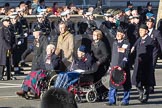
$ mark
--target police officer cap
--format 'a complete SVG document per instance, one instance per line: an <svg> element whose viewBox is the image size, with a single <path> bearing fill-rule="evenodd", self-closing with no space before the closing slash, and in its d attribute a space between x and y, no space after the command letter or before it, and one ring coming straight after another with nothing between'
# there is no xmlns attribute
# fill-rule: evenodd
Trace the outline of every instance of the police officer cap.
<svg viewBox="0 0 162 108"><path fill-rule="evenodd" d="M37 18L39 18L43 17L43 15L36 15Z"/></svg>
<svg viewBox="0 0 162 108"><path fill-rule="evenodd" d="M118 9L113 11L113 16L115 16L123 11L120 10Z"/></svg>
<svg viewBox="0 0 162 108"><path fill-rule="evenodd" d="M111 17L112 17L114 16L110 13L105 13L104 16Z"/></svg>
<svg viewBox="0 0 162 108"><path fill-rule="evenodd" d="M117 32L125 33L125 31L120 25L117 29Z"/></svg>
<svg viewBox="0 0 162 108"><path fill-rule="evenodd" d="M148 30L148 28L146 24L141 24L139 28L143 28L142 29Z"/></svg>
<svg viewBox="0 0 162 108"><path fill-rule="evenodd" d="M80 51L86 53L86 47L83 45L82 45L77 49Z"/></svg>
<svg viewBox="0 0 162 108"><path fill-rule="evenodd" d="M63 12L59 15L63 16L67 16L65 15L70 14L70 10L67 10Z"/></svg>
<svg viewBox="0 0 162 108"><path fill-rule="evenodd" d="M87 16L92 15L92 12L86 12L86 14Z"/></svg>
<svg viewBox="0 0 162 108"><path fill-rule="evenodd" d="M145 21L147 22L153 22L154 24L155 20L156 19L150 18Z"/></svg>
<svg viewBox="0 0 162 108"><path fill-rule="evenodd" d="M135 18L139 19L140 17L140 15L136 15L132 17Z"/></svg>
<svg viewBox="0 0 162 108"><path fill-rule="evenodd" d="M152 3L151 2L147 2L147 7L150 6L152 6Z"/></svg>
<svg viewBox="0 0 162 108"><path fill-rule="evenodd" d="M4 16L1 20L1 22L8 21L10 21L10 18L8 16Z"/></svg>
<svg viewBox="0 0 162 108"><path fill-rule="evenodd" d="M127 1L127 6L132 6L134 4L130 1Z"/></svg>
<svg viewBox="0 0 162 108"><path fill-rule="evenodd" d="M109 9L105 12L107 13L111 13L115 10L112 9Z"/></svg>
<svg viewBox="0 0 162 108"><path fill-rule="evenodd" d="M38 27L35 27L33 30L33 32L41 31L42 30Z"/></svg>
<svg viewBox="0 0 162 108"><path fill-rule="evenodd" d="M133 19L133 16L129 16L129 19Z"/></svg>

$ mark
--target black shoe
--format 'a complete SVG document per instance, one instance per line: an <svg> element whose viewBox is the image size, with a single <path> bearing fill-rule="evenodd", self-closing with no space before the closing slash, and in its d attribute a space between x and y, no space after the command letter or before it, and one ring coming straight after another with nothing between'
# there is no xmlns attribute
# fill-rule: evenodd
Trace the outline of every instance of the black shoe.
<svg viewBox="0 0 162 108"><path fill-rule="evenodd" d="M15 75L23 75L25 74L19 71L15 71Z"/></svg>
<svg viewBox="0 0 162 108"><path fill-rule="evenodd" d="M25 70L23 68L19 67L19 70L21 71Z"/></svg>
<svg viewBox="0 0 162 108"><path fill-rule="evenodd" d="M104 105L111 106L115 106L117 104L115 103L107 103Z"/></svg>
<svg viewBox="0 0 162 108"><path fill-rule="evenodd" d="M20 67L31 67L29 65L24 62L23 61L20 65L22 66Z"/></svg>
<svg viewBox="0 0 162 108"><path fill-rule="evenodd" d="M154 94L154 87L150 87L149 89L149 93L152 94Z"/></svg>

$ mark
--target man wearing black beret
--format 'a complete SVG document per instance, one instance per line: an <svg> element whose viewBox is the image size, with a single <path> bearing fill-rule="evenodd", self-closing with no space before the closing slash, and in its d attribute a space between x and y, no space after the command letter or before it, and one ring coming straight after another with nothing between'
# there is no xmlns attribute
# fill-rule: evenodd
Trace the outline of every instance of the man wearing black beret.
<svg viewBox="0 0 162 108"><path fill-rule="evenodd" d="M141 24L139 30L140 39L139 37L135 44L132 48L131 53L134 49L136 52L136 57L134 66L134 70L132 78L132 85L134 85L136 86L139 93L139 101L142 103L146 103L148 101L149 95L149 88L152 84L151 79L152 81L153 61L153 50L155 45L154 44L154 40L149 36L148 35L148 28L145 24Z"/></svg>

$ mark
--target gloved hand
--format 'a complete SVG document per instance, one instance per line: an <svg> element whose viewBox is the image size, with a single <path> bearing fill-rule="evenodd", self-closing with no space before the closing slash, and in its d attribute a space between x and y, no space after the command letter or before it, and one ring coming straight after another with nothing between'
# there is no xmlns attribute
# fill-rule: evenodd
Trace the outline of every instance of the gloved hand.
<svg viewBox="0 0 162 108"><path fill-rule="evenodd" d="M20 45L23 43L20 41L19 40L17 44Z"/></svg>
<svg viewBox="0 0 162 108"><path fill-rule="evenodd" d="M24 36L27 37L29 35L26 33L24 33Z"/></svg>

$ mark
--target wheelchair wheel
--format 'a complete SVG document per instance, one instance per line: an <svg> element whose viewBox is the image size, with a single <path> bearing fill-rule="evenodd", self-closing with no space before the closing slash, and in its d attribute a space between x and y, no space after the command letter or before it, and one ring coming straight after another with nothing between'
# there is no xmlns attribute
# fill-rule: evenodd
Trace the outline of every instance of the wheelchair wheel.
<svg viewBox="0 0 162 108"><path fill-rule="evenodd" d="M48 85L48 89L50 89L52 85L54 86L57 76L57 74L53 76L52 76L49 81Z"/></svg>
<svg viewBox="0 0 162 108"><path fill-rule="evenodd" d="M92 90L89 90L86 94L86 100L89 102L95 102L97 98L97 94L96 91Z"/></svg>

